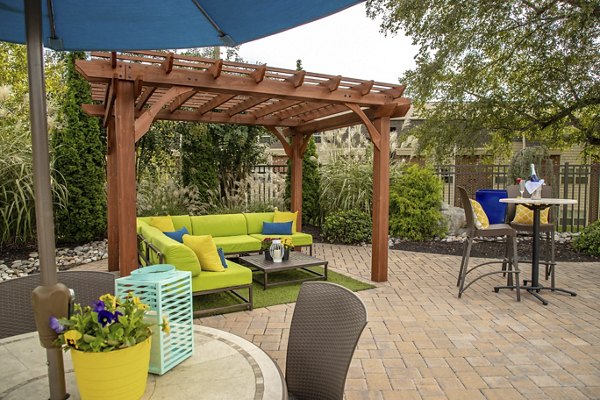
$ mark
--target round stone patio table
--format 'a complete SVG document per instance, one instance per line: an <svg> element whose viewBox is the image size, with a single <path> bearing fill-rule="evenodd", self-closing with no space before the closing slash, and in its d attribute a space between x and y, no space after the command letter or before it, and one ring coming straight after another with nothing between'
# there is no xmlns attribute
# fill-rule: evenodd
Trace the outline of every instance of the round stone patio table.
<svg viewBox="0 0 600 400"><path fill-rule="evenodd" d="M191 399L287 400L287 390L282 374L273 360L261 349L247 340L227 332L194 324L195 351L194 355L161 376L149 374L144 400ZM49 395L45 350L40 345L36 331L6 338L0 340L0 399L46 399ZM69 352L64 354L67 390L71 399L80 399Z"/></svg>

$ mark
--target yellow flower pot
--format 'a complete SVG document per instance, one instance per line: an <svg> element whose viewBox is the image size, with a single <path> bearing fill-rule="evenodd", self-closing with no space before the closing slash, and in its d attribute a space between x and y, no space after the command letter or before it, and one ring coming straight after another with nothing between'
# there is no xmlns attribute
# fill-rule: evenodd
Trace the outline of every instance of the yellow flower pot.
<svg viewBox="0 0 600 400"><path fill-rule="evenodd" d="M81 400L129 400L140 399L145 391L149 367L151 343L150 336L147 340L129 348L100 353L86 352L71 349L72 360Z"/></svg>

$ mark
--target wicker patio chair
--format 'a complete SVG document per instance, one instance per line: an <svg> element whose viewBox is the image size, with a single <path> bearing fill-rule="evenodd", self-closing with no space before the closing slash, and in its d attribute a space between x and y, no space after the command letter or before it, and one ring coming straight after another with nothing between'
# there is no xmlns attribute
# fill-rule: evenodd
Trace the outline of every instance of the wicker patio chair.
<svg viewBox="0 0 600 400"><path fill-rule="evenodd" d="M33 312L31 297L32 290L41 284L41 277L38 273L22 277L0 282L0 338L3 338L23 333L35 331L36 327ZM57 280L75 291L75 301L84 305L89 305L100 296L106 293L114 294L114 287L115 275L109 272L91 271L60 271Z"/></svg>
<svg viewBox="0 0 600 400"><path fill-rule="evenodd" d="M306 282L301 287L291 323L287 353L286 368L286 381L290 399L302 400L307 399L332 400L342 400L347 373L356 345L367 322L367 312L364 304L353 292L336 284L325 282Z"/></svg>
<svg viewBox="0 0 600 400"><path fill-rule="evenodd" d="M555 225L552 214L552 206L548 213L548 223L540 223L540 236L544 236L545 260L540 260L540 264L545 264L545 279L551 278L551 288L555 288L555 242L554 238L555 234ZM507 209L507 216L506 221L516 230L518 235L529 236L533 236L533 224L525 224L512 222L515 217L516 211L516 204L508 204ZM507 185L508 197L515 197L520 196L519 185ZM542 197L552 197L552 190L550 186L544 185L542 188ZM531 197L526 190L523 194L524 197ZM529 260L522 260L522 262L532 262Z"/></svg>
<svg viewBox="0 0 600 400"><path fill-rule="evenodd" d="M514 285L516 289L517 301L520 301L520 288L519 279L520 271L518 267L516 232L512 227L507 224L492 224L487 228L483 229L477 228L475 224L473 208L470 201L467 191L462 187L457 187L465 213L467 225L466 238L464 250L461 262L457 285L459 289L458 297L460 298L465 290L475 282L484 277L494 274L499 274L508 275L508 281L506 286L496 286L494 289L497 293L499 289L513 287L513 274L516 281ZM505 241L505 255L504 259L485 262L476 265L470 268L468 267L472 245L475 239L502 237ZM467 275L481 267L494 264L500 264L502 268L478 275L466 285Z"/></svg>

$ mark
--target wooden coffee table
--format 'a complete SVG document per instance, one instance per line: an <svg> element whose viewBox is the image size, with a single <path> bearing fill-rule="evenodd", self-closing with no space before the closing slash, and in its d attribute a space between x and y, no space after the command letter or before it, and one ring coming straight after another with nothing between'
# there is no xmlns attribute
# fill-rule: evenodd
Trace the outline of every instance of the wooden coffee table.
<svg viewBox="0 0 600 400"><path fill-rule="evenodd" d="M242 263L250 267L263 272L263 281L255 280L257 282L262 284L265 290L269 287L282 285L311 280L316 280L320 279L327 280L327 275L328 261L322 260L315 257L304 254L300 252L291 252L288 260L277 263L265 259L264 254L245 256L238 258ZM301 269L315 276L310 277L285 281L281 282L269 283L268 276L270 273L290 270ZM323 266L323 273L317 272L308 268L316 266Z"/></svg>

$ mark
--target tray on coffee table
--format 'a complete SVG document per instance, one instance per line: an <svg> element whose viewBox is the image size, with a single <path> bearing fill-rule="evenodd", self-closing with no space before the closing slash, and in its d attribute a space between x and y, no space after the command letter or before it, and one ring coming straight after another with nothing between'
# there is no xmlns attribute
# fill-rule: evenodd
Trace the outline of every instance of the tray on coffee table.
<svg viewBox="0 0 600 400"><path fill-rule="evenodd" d="M322 260L312 256L298 252L291 252L288 260L277 263L269 260L265 260L264 254L245 256L239 258L242 264L259 271L263 271L263 281L252 278L257 282L263 285L265 290L269 287L282 285L311 280L316 280L320 279L327 280L327 275L328 261ZM268 279L268 275L273 272L286 271L300 269L313 275L305 278L270 283ZM323 274L309 268L317 266L323 266Z"/></svg>

